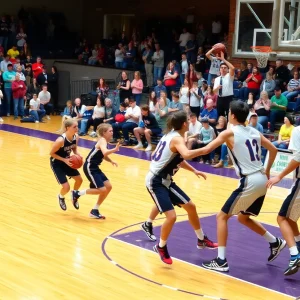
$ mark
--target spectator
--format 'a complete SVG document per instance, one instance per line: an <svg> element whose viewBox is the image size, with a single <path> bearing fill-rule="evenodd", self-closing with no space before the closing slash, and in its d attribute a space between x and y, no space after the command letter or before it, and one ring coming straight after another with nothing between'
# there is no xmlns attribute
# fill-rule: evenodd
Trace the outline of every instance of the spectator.
<svg viewBox="0 0 300 300"><path fill-rule="evenodd" d="M178 41L177 41L179 44L179 46L181 53L184 52L185 52L187 43L190 37L190 33L188 32L186 28L183 28L182 33L181 33Z"/></svg>
<svg viewBox="0 0 300 300"><path fill-rule="evenodd" d="M217 77L220 72L220 67L221 61L219 58L219 54L216 54L216 56L213 56L212 54L214 50L214 48L213 48L206 53L206 56L211 62L208 77L208 85L210 85L212 84L212 80Z"/></svg>
<svg viewBox="0 0 300 300"><path fill-rule="evenodd" d="M101 43L100 42L97 52L98 52L97 55L97 60L100 66L103 66L104 65L105 55L105 49Z"/></svg>
<svg viewBox="0 0 300 300"><path fill-rule="evenodd" d="M26 78L23 72L22 71L22 66L19 65L16 69L16 75L18 74L20 78L20 80L24 82L26 86Z"/></svg>
<svg viewBox="0 0 300 300"><path fill-rule="evenodd" d="M186 111L189 105L189 102L190 92L188 79L186 78L182 87L181 87L179 92L180 102L183 106L183 109Z"/></svg>
<svg viewBox="0 0 300 300"><path fill-rule="evenodd" d="M235 77L235 80L239 81L240 83L239 87L242 87L243 82L246 80L249 74L249 71L247 67L247 63L246 61L242 61L240 67L240 71L239 69L238 75L239 76Z"/></svg>
<svg viewBox="0 0 300 300"><path fill-rule="evenodd" d="M68 100L66 103L66 108L65 106L63 113L62 111L61 116L73 117L74 115L74 108L71 100Z"/></svg>
<svg viewBox="0 0 300 300"><path fill-rule="evenodd" d="M169 106L170 100L171 99L167 98L167 93L165 91L161 91L160 97L159 99L157 99L158 102L161 97L162 99L163 97L164 101L168 104L166 105Z"/></svg>
<svg viewBox="0 0 300 300"><path fill-rule="evenodd" d="M12 93L12 82L14 81L16 73L13 70L13 66L10 62L7 66L7 71L4 72L2 76L3 76L4 86L4 91L6 98L6 115L9 116L10 116L11 105Z"/></svg>
<svg viewBox="0 0 300 300"><path fill-rule="evenodd" d="M172 101L169 102L168 107L168 113L171 113L179 110L183 110L184 109L182 104L183 103L179 102L179 97L178 93L173 92L172 95Z"/></svg>
<svg viewBox="0 0 300 300"><path fill-rule="evenodd" d="M25 67L23 63L22 65L19 55L17 58L16 56L15 64L14 62L13 68L16 72L17 70L18 69L16 68L21 67L21 71L24 71L25 69Z"/></svg>
<svg viewBox="0 0 300 300"><path fill-rule="evenodd" d="M103 105L104 105L104 101L108 96L109 91L109 87L106 83L104 78L101 77L99 80L99 84L97 88L96 87L96 92L100 98L100 101L101 99Z"/></svg>
<svg viewBox="0 0 300 300"><path fill-rule="evenodd" d="M148 144L147 149L146 147L145 151L150 151L152 150L151 141L151 136L153 135L157 135L161 134L162 131L158 124L158 123L154 115L150 112L149 107L148 105L143 105L141 108L141 117L140 122L143 122L139 125L143 125L143 127L141 126L134 128L134 134L137 139L138 143L134 148L137 149L143 148L143 145L141 141L141 135L145 135L146 140Z"/></svg>
<svg viewBox="0 0 300 300"><path fill-rule="evenodd" d="M112 100L110 98L106 98L104 104L105 102L105 114L104 118L103 123L107 123L112 124L114 123L114 119L116 114L116 112L112 105Z"/></svg>
<svg viewBox="0 0 300 300"><path fill-rule="evenodd" d="M271 102L266 91L262 91L260 95L260 98L255 102L254 107L255 112L258 116L258 123L259 123L264 127L262 128L267 128L267 126L269 119L270 110L271 106Z"/></svg>
<svg viewBox="0 0 300 300"><path fill-rule="evenodd" d="M217 102L217 106L218 116L222 116L220 115L227 116L228 119L229 105L233 98L233 82L235 69L233 65L227 61L224 57L224 53L222 51L221 53L221 58L223 62L220 66L220 71L221 75L215 79L214 86L214 92L219 94L217 95L219 95ZM228 73L228 69L229 67L229 71Z"/></svg>
<svg viewBox="0 0 300 300"><path fill-rule="evenodd" d="M206 94L205 94L203 102L204 106L205 109L206 107L206 103L208 99L212 99L213 101L213 106L215 109L217 105L217 101L218 97L214 92L213 87L213 85L209 85L207 88Z"/></svg>
<svg viewBox="0 0 300 300"><path fill-rule="evenodd" d="M206 103L206 109L203 109L203 110L200 115L199 120L201 123L203 118L204 118L208 120L209 124L210 125L214 127L216 125L218 117L218 113L216 109L214 109L213 102L213 100L212 99L208 99Z"/></svg>
<svg viewBox="0 0 300 300"><path fill-rule="evenodd" d="M155 51L152 57L152 61L154 62L154 84L157 82L158 78L162 78L162 73L164 66L164 51L160 49L160 46L157 42L155 45Z"/></svg>
<svg viewBox="0 0 300 300"><path fill-rule="evenodd" d="M177 84L176 78L177 80L178 74L179 73L175 70L175 66L173 62L170 62L167 67L166 70L166 72L164 78L164 85L166 86L167 94L167 95L170 100L171 96L171 92L176 90L175 89Z"/></svg>
<svg viewBox="0 0 300 300"><path fill-rule="evenodd" d="M150 47L148 43L146 43L145 46L145 48L143 52L142 60L144 61L145 67L146 77L147 83L147 87L149 87L153 86L153 63L152 59L153 55L153 52Z"/></svg>
<svg viewBox="0 0 300 300"><path fill-rule="evenodd" d="M9 28L9 23L7 19L6 21L6 17L4 14L1 18L0 25L0 43L4 48L5 51L7 51L8 47Z"/></svg>
<svg viewBox="0 0 300 300"><path fill-rule="evenodd" d="M123 71L122 70L121 79L123 79L119 83L117 87L120 91L120 102L124 102L125 99L130 97L132 93L131 91L130 84L130 80L128 78L127 72Z"/></svg>
<svg viewBox="0 0 300 300"><path fill-rule="evenodd" d="M181 61L181 72L180 77L181 85L184 85L184 82L188 74L189 67L189 63L187 59L186 53L182 53L181 56L182 60Z"/></svg>
<svg viewBox="0 0 300 300"><path fill-rule="evenodd" d="M37 94L33 94L33 98L30 100L29 105L30 105L29 112L30 116L32 116L36 124L37 123L42 122L42 120L46 112L45 111L40 109L40 99L37 98Z"/></svg>
<svg viewBox="0 0 300 300"><path fill-rule="evenodd" d="M51 114L53 110L53 106L50 102L51 98L51 94L47 91L47 85L43 85L42 87L42 91L38 94L38 98L40 99L40 109L46 111L46 117L49 121L50 119L50 114Z"/></svg>
<svg viewBox="0 0 300 300"><path fill-rule="evenodd" d="M292 119L290 116L286 116L285 118L284 116L284 124L281 126L278 137L278 140L273 142L273 143L276 148L283 149L288 149L289 144L292 132L294 128Z"/></svg>
<svg viewBox="0 0 300 300"><path fill-rule="evenodd" d="M259 131L259 132L263 134L263 126L259 123L258 122L258 115L255 113L250 113L249 119L249 123L248 126L252 127Z"/></svg>
<svg viewBox="0 0 300 300"><path fill-rule="evenodd" d="M196 36L197 46L199 47L203 47L204 43L206 40L207 34L204 28L203 24L199 24L198 29L197 35Z"/></svg>
<svg viewBox="0 0 300 300"><path fill-rule="evenodd" d="M116 68L117 68L121 69L123 64L123 60L125 51L123 46L120 42L118 45L118 47L115 51L115 64Z"/></svg>
<svg viewBox="0 0 300 300"><path fill-rule="evenodd" d="M135 60L136 56L136 51L134 47L132 42L131 41L128 45L128 49L125 53L125 55L123 59L123 69L132 68L134 60Z"/></svg>
<svg viewBox="0 0 300 300"><path fill-rule="evenodd" d="M159 99L161 95L160 96L161 91L163 91L167 93L167 91L166 87L162 84L163 82L161 78L157 78L157 84L154 88L155 94L157 99Z"/></svg>
<svg viewBox="0 0 300 300"><path fill-rule="evenodd" d="M15 75L15 79L16 80L12 81L12 91L14 103L14 119L18 119L18 115L20 115L22 119L24 115L24 106L26 90L26 86L24 82L25 81L20 80L20 75L18 74Z"/></svg>
<svg viewBox="0 0 300 300"><path fill-rule="evenodd" d="M133 97L135 100L137 105L139 106L141 102L142 96L143 86L143 82L141 78L140 73L141 72L137 71L135 72L134 73L134 78L132 82L131 83L132 93Z"/></svg>
<svg viewBox="0 0 300 300"><path fill-rule="evenodd" d="M42 68L42 72L38 74L40 75L37 76L37 82L40 86L47 85L48 85L48 75L46 70L46 66L43 65Z"/></svg>
<svg viewBox="0 0 300 300"><path fill-rule="evenodd" d="M29 85L27 91L27 97L28 99L32 99L33 98L33 94L37 94L38 95L41 90L40 86L37 83L37 82L36 78L33 78L32 84Z"/></svg>
<svg viewBox="0 0 300 300"><path fill-rule="evenodd" d="M240 98L245 101L248 99L248 95L251 91L252 94L253 92L254 100L260 91L260 86L262 81L262 77L257 67L256 66L252 68L252 73L249 74L246 80L247 86L248 87L243 87L240 91Z"/></svg>
<svg viewBox="0 0 300 300"><path fill-rule="evenodd" d="M123 146L129 146L130 143L129 138L129 131L133 131L134 128L138 127L139 119L140 121L141 112L140 107L136 105L135 99L131 97L129 100L129 106L130 106L126 111L125 117L126 121L127 122L121 123L115 123L111 126L113 126L113 143L116 143L118 138L120 138L120 132L118 131L122 130L124 138Z"/></svg>
<svg viewBox="0 0 300 300"><path fill-rule="evenodd" d="M280 87L276 87L275 90L275 94L271 99L270 126L271 133L272 132L274 132L274 128L275 124L276 121L280 121L282 122L285 116L288 103L288 101L285 96L281 94L281 89Z"/></svg>
<svg viewBox="0 0 300 300"><path fill-rule="evenodd" d="M38 56L36 61L37 62L32 64L32 69L34 77L35 78L37 78L38 75L43 72L43 68L42 70L43 65L41 61L41 57Z"/></svg>
<svg viewBox="0 0 300 300"><path fill-rule="evenodd" d="M153 91L149 93L148 103L147 104L151 113L155 113L155 106L157 102L157 98L155 92L156 91Z"/></svg>
<svg viewBox="0 0 300 300"><path fill-rule="evenodd" d="M190 63L195 64L196 60L196 56L195 49L196 45L195 44L195 38L194 34L190 34L189 37L188 41L186 45L185 50L187 58L187 59Z"/></svg>
<svg viewBox="0 0 300 300"><path fill-rule="evenodd" d="M249 74L252 73L253 65L252 63L248 63L247 66L247 68L249 72Z"/></svg>
<svg viewBox="0 0 300 300"><path fill-rule="evenodd" d="M266 77L262 82L260 87L260 91L266 91L268 93L268 97L271 98L274 94L274 90L276 85L275 81L272 77L272 74L269 72L266 73Z"/></svg>
<svg viewBox="0 0 300 300"><path fill-rule="evenodd" d="M220 116L216 125L214 128L215 134L216 137L227 128L227 121L225 117L224 116ZM219 157L220 159L221 155L221 150L222 146L217 147L214 152L213 158L213 160L216 153Z"/></svg>
<svg viewBox="0 0 300 300"><path fill-rule="evenodd" d="M276 62L275 76L276 84L277 85L281 88L281 91L285 91L290 78L290 73L288 69L284 64L283 66L283 62L281 59L277 59Z"/></svg>
<svg viewBox="0 0 300 300"><path fill-rule="evenodd" d="M190 114L189 125L189 130L185 132L185 136L184 136L186 144L188 149L192 149L192 146L198 141L200 136L200 132L202 125L197 119L198 116L194 113L192 113Z"/></svg>
<svg viewBox="0 0 300 300"><path fill-rule="evenodd" d="M199 47L198 50L195 66L196 73L197 72L201 72L203 74L205 72L206 66L205 59L205 55L203 49L203 47Z"/></svg>
<svg viewBox="0 0 300 300"><path fill-rule="evenodd" d="M56 66L52 66L51 71L52 72L47 75L48 86L49 92L50 90L52 102L54 106L54 108L57 108L58 106L58 74Z"/></svg>
<svg viewBox="0 0 300 300"><path fill-rule="evenodd" d="M189 65L189 69L187 77L189 82L190 87L191 86L193 82L197 81L198 79L197 72L196 72L194 64L190 63Z"/></svg>
<svg viewBox="0 0 300 300"><path fill-rule="evenodd" d="M191 112L194 113L199 117L201 108L203 108L204 105L202 96L201 91L199 94L200 89L198 88L198 84L196 80L195 83L194 81L190 90L190 99L189 104Z"/></svg>
<svg viewBox="0 0 300 300"><path fill-rule="evenodd" d="M7 69L8 64L11 64L10 59L9 61L10 57L9 55L5 55L4 57L4 61L3 59L0 64L0 68L1 72L5 72L9 69Z"/></svg>
<svg viewBox="0 0 300 300"><path fill-rule="evenodd" d="M7 55L9 55L11 59L15 59L18 55L19 57L19 51L18 51L16 46L14 46L16 45L12 46L12 48L7 51Z"/></svg>
<svg viewBox="0 0 300 300"><path fill-rule="evenodd" d="M25 30L21 27L20 26L19 32L16 37L17 43L17 47L18 45L19 50L22 50L24 46L25 42L26 44L27 34L23 31Z"/></svg>
<svg viewBox="0 0 300 300"><path fill-rule="evenodd" d="M93 111L94 106L87 106L86 109L81 116L81 120L77 123L79 123L79 131L78 135L81 136L85 136L87 134L88 126L87 128L89 120L92 119Z"/></svg>
<svg viewBox="0 0 300 300"><path fill-rule="evenodd" d="M165 130L167 121L168 111L168 105L166 99L166 98L161 96L161 97L157 103L156 104L155 116L159 126L162 130Z"/></svg>
<svg viewBox="0 0 300 300"><path fill-rule="evenodd" d="M216 16L212 23L212 43L214 44L219 42L220 41L220 37L222 30L222 24L220 20L220 16Z"/></svg>
<svg viewBox="0 0 300 300"><path fill-rule="evenodd" d="M97 137L96 131L98 126L103 122L105 116L105 112L104 101L102 101L100 97L98 97L96 103L96 105L93 110L93 114L91 118L88 120L87 125L87 130L89 129L92 124L93 126L93 130L90 134L91 137Z"/></svg>
<svg viewBox="0 0 300 300"><path fill-rule="evenodd" d="M24 72L26 83L26 84L28 87L32 84L33 78L33 73L31 67L31 65L27 65L29 66L26 66L26 68Z"/></svg>
<svg viewBox="0 0 300 300"><path fill-rule="evenodd" d="M88 62L89 65L96 65L98 61L98 46L99 45L95 44L93 49L92 51L92 55L89 57Z"/></svg>
<svg viewBox="0 0 300 300"><path fill-rule="evenodd" d="M299 75L298 71L295 71L294 74L294 78L290 80L287 86L287 91L283 92L282 94L286 97L288 101L290 101L294 100L295 96L296 98L300 92L300 86Z"/></svg>

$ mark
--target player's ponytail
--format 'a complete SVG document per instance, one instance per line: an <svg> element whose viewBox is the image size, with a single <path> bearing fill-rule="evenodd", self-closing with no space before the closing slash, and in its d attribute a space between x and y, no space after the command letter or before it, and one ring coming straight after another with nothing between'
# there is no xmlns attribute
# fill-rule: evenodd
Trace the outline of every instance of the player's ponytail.
<svg viewBox="0 0 300 300"><path fill-rule="evenodd" d="M165 131L165 135L166 134L173 130L180 130L185 122L187 122L187 113L184 111L177 111L173 113L171 113L168 117Z"/></svg>

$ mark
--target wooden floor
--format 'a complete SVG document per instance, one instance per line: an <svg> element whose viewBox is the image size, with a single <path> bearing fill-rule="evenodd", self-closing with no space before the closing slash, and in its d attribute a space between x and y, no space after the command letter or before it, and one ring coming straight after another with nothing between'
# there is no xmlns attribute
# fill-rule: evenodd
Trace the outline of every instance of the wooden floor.
<svg viewBox="0 0 300 300"><path fill-rule="evenodd" d="M103 240L112 233L129 225L141 222L147 218L152 202L144 186L144 178L149 166L147 161L115 154L113 159L119 163L119 168L112 168L110 164L104 162L102 168L112 182L113 188L112 192L101 208L101 212L106 216L106 220L93 220L88 218L88 214L95 202L95 197L87 196L80 198L80 208L77 212L68 200L68 209L65 213L60 209L56 198L59 187L49 166L49 152L52 142L45 140L2 131L0 125L0 205L0 299L184 299L195 299L195 295L182 293L167 287L173 287L194 293L203 295L202 299L217 299L221 298L242 300L255 299L290 299L290 297L216 273L178 261L170 267L163 265L156 254L110 238L106 244L106 252L119 265L141 276L164 285L157 285L122 270L104 256L101 247ZM192 174L181 169L176 176L176 181L196 203L199 213L214 214L219 211L224 201L237 184L238 180L209 174L206 182L198 179ZM266 223L275 225L277 212L281 204L281 199L288 193L286 189L275 187L269 192L261 214L258 219ZM46 124L25 124L21 126L50 132L59 128L59 120L58 116ZM20 122L5 119L5 123L20 125ZM88 155L89 149L79 148L83 156ZM187 220L187 216L180 216L177 221ZM88 182L85 178L82 187L88 187ZM162 224L160 219L155 225ZM181 209L178 214L183 214Z"/></svg>

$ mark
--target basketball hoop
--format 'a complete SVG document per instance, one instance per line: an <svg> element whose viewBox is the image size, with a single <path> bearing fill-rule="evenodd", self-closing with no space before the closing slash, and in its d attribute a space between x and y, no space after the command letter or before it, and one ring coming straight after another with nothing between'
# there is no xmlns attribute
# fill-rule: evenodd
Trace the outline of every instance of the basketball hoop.
<svg viewBox="0 0 300 300"><path fill-rule="evenodd" d="M271 47L267 46L252 46L251 48L253 52L255 55L256 59L258 63L258 67L261 68L265 68L267 65L268 60L270 52L272 51Z"/></svg>

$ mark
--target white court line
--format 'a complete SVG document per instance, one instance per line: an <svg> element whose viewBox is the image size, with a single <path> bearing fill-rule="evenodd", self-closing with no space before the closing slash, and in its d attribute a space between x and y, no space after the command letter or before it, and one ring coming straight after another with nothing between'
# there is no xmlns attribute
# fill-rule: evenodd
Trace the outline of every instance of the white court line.
<svg viewBox="0 0 300 300"><path fill-rule="evenodd" d="M295 297L270 289L266 287L261 286L257 284L252 283L247 281L230 275L224 274L221 272L217 272L212 270L206 269L202 267L197 265L180 259L173 257L172 258L172 259L201 269L202 270L210 272L216 274L216 273L221 275L224 276L232 278L242 282L247 283L254 286L270 291L275 293L289 297L292 299L295 299ZM143 249L149 252L154 253L156 253L154 251L138 246L124 241L122 240L117 239L113 237L110 236L107 238L111 239L133 246L140 249ZM215 299L221 299L219 298L212 298Z"/></svg>

